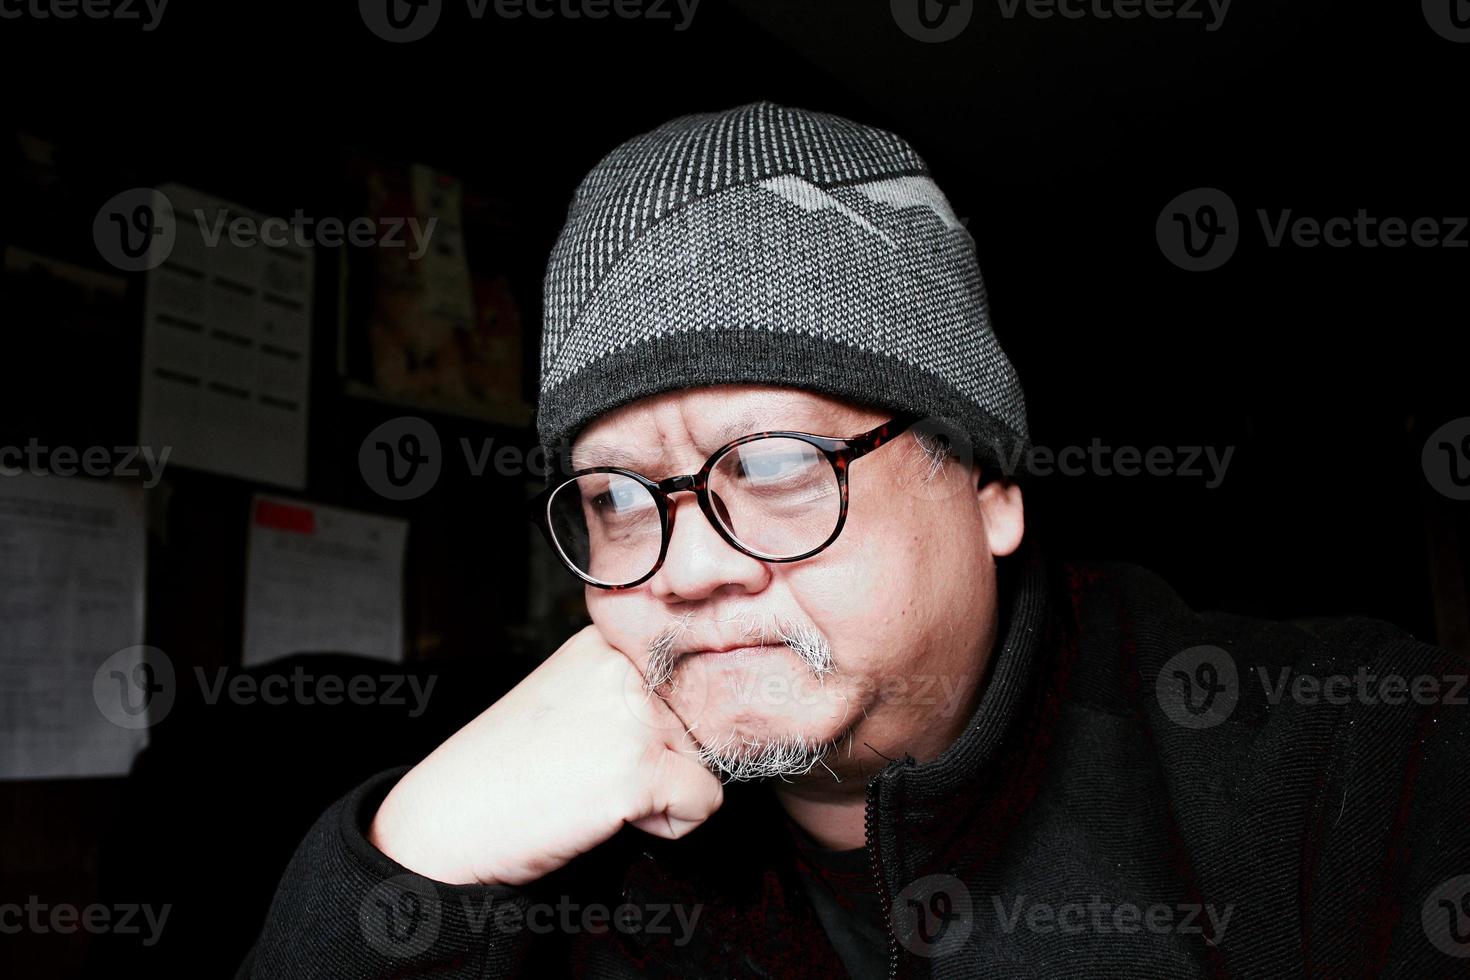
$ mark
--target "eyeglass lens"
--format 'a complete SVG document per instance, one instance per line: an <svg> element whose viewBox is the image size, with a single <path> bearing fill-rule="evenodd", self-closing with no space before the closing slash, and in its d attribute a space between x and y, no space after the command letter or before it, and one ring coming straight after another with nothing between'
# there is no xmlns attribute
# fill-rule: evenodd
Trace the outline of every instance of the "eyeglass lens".
<svg viewBox="0 0 1470 980"><path fill-rule="evenodd" d="M716 518L741 546L758 557L782 559L801 556L828 541L842 513L839 478L826 455L810 443L785 437L767 437L739 444L718 459L708 477L708 492ZM572 567L596 582L617 586L639 580L653 568L663 547L663 528L654 494L643 484L621 473L592 473L568 482L551 497L548 514L555 543Z"/></svg>

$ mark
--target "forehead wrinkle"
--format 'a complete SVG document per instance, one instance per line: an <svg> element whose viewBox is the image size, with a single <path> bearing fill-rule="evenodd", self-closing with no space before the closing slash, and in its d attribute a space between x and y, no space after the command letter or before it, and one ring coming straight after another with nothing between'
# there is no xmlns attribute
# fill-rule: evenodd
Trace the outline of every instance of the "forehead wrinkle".
<svg viewBox="0 0 1470 980"><path fill-rule="evenodd" d="M573 449L573 467L579 469L601 466L615 466L632 469L662 465L667 456L667 447L660 447L652 459L646 459L637 452L626 447L604 442L595 442ZM779 426L759 425L759 414L753 411L748 411L716 428L707 442L697 445L698 449L707 456L723 445L745 435Z"/></svg>

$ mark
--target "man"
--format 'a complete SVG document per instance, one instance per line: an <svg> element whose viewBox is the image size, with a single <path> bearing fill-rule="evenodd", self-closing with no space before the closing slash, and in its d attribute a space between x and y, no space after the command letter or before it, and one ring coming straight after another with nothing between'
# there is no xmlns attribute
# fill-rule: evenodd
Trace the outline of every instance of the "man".
<svg viewBox="0 0 1470 980"><path fill-rule="evenodd" d="M522 683L411 770L383 773L325 813L296 853L242 977L481 977L543 972L606 976L1236 976L1460 976L1470 962L1470 791L1464 778L1468 712L1450 694L1465 665L1383 624L1362 619L1306 629L1191 612L1161 581L1136 567L1053 565L1025 533L1021 478L1003 466L1029 444L1021 388L992 331L972 242L912 148L895 136L836 117L763 103L675 120L616 149L582 183L548 266L539 423L543 443L572 453L533 508L550 546L584 583L593 625L572 637ZM1430 699L1387 698L1362 676L1439 683Z"/></svg>

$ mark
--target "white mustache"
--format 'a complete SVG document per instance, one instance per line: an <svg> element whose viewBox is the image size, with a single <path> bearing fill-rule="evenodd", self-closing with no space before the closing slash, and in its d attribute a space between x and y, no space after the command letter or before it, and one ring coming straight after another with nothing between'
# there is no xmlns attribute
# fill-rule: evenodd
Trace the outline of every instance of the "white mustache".
<svg viewBox="0 0 1470 980"><path fill-rule="evenodd" d="M783 643L803 660L819 678L835 671L830 644L822 633L812 625L782 617L765 617L752 614L742 614L715 622L739 621L741 638L750 638L749 646L763 646L775 639ZM644 687L651 692L669 682L679 661L692 647L676 653L680 637L695 631L690 624L694 613L688 613L673 620L658 631L648 645L648 660L644 672Z"/></svg>

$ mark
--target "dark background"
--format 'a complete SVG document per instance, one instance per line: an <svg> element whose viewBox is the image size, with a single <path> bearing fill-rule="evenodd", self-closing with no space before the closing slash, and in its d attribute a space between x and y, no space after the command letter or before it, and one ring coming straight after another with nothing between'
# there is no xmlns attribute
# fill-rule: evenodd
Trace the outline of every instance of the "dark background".
<svg viewBox="0 0 1470 980"><path fill-rule="evenodd" d="M1470 412L1466 383L1466 248L1268 248L1255 209L1315 216L1465 216L1464 105L1470 50L1432 32L1416 3L1356 12L1323 0L1233 4L1218 31L1200 21L1004 18L994 0L976 3L969 27L954 41L925 44L900 30L887 2L702 1L685 31L672 20L471 19L452 1L428 39L392 45L369 33L353 4L172 2L152 33L131 22L0 19L6 167L0 241L106 272L89 233L98 206L122 189L176 180L269 214L343 214L342 162L350 153L431 165L505 201L516 221L512 238L466 244L505 256L525 306L525 398L534 400L539 276L578 179L614 145L675 115L763 99L838 113L903 134L925 158L976 240L998 335L1022 377L1037 444L1235 447L1224 484L1208 490L1200 478L1082 477L1041 480L1027 514L1056 554L1138 561L1162 573L1192 605L1278 618L1368 614L1456 650L1470 647L1463 569L1468 507L1433 491L1419 460L1429 432ZM170 903L174 911L157 947L86 935L0 935L0 974L61 977L134 966L154 975L226 976L253 937L281 868L315 813L371 771L413 761L505 690L579 625L580 610L561 606L534 623L528 610L528 534L517 508L531 481L447 470L430 494L398 505L365 487L355 460L364 435L401 409L344 394L336 369L335 253L318 248L308 488L300 498L410 519L405 605L408 664L441 680L432 712L415 721L387 710L177 706L129 779L0 783L0 901ZM147 637L181 668L239 666L248 500L257 485L172 467L150 522ZM0 444L111 445L135 441L143 276L134 275L114 329L92 349L52 350L56 339L0 329L0 359L7 367ZM1200 186L1224 189L1241 211L1243 243L1222 269L1191 274L1165 260L1153 229L1174 196ZM55 143L66 187L44 202L17 191L13 137L25 130ZM450 447L462 436L532 446L532 431L423 412ZM317 671L363 669L354 660L315 659ZM0 328L12 326L14 306L0 304Z"/></svg>

